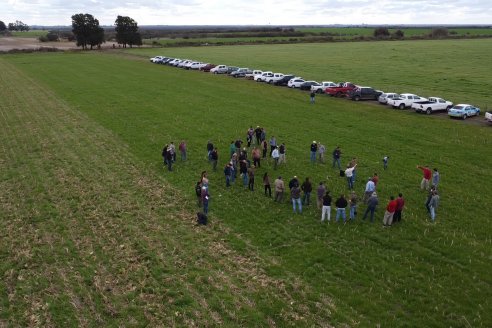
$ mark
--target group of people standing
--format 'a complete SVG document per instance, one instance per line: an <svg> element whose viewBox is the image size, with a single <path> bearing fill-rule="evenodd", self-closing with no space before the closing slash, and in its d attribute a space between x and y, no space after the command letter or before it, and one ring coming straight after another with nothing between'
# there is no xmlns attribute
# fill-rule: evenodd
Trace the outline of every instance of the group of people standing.
<svg viewBox="0 0 492 328"><path fill-rule="evenodd" d="M271 157L273 164L273 169L277 170L278 166L286 163L286 148L285 143L278 144L274 135L267 141L265 129L258 125L254 130L252 126L247 130L246 137L247 147L243 147L243 143L241 139L232 140L229 148L229 159L224 168L225 184L228 189L240 175L243 187L251 191L255 190L255 183L256 169L261 168L261 163ZM379 179L377 172L367 179L362 200L354 190L357 173L357 158L353 157L343 171L341 164L342 151L340 146L336 146L332 153L332 167L340 169L340 176L346 178L349 195L341 194L334 200L324 182L320 182L316 190L316 199L317 207L321 212L321 222L331 221L332 202L334 201L335 217L337 223L340 219L347 223L347 207L348 209L348 220L355 221L357 214L357 209L360 203L367 205L362 220L369 218L371 223L374 222L374 215L379 204L378 194L376 190ZM273 202L283 203L287 192L290 193L288 203L292 203L292 209L294 213L302 213L303 207L311 204L312 183L309 176L301 183L295 175L286 186L280 174L273 182ZM436 168L433 173L427 166L417 166L423 173L423 178L421 182L421 189L429 191L425 205L432 221L435 222L436 210L439 204L439 197L437 189L441 176ZM405 203L402 193L398 193L398 197L391 196L387 204L383 218L383 227L388 227L401 221ZM203 171L199 180L196 185L196 194L199 206L203 208L203 213L207 214L210 197L207 172ZM323 144L313 141L310 146L310 162L314 163L318 160L324 164L326 148ZM162 154L167 169L172 172L172 165L176 160L176 151L173 141L163 147ZM213 171L217 171L219 152L210 139L207 144L207 158L211 165ZM262 180L265 196L272 197L272 180L267 171L263 173ZM182 140L178 147L182 161L187 161L187 144ZM383 170L388 168L389 156L383 156Z"/></svg>

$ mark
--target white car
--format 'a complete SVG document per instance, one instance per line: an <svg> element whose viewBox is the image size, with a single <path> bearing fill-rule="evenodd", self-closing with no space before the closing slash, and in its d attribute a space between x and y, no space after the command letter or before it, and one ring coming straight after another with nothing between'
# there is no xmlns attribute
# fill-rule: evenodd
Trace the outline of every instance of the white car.
<svg viewBox="0 0 492 328"><path fill-rule="evenodd" d="M382 104L387 104L388 101L395 98L399 97L400 95L396 93L382 93L378 98L378 102Z"/></svg>
<svg viewBox="0 0 492 328"><path fill-rule="evenodd" d="M426 98L422 97L412 94L407 93L403 93L398 97L388 100L387 104L393 107L393 108L404 109L412 106L413 103L419 102L423 102L429 100Z"/></svg>
<svg viewBox="0 0 492 328"><path fill-rule="evenodd" d="M194 70L198 70L202 67L206 66L208 64L199 62L195 62L191 64L189 68L190 69Z"/></svg>
<svg viewBox="0 0 492 328"><path fill-rule="evenodd" d="M150 58L150 61L153 63L159 63L162 59L166 58L163 56L157 56Z"/></svg>
<svg viewBox="0 0 492 328"><path fill-rule="evenodd" d="M217 65L217 66L211 69L210 72L210 73L217 74L223 74L227 73L228 69L228 66L226 65Z"/></svg>
<svg viewBox="0 0 492 328"><path fill-rule="evenodd" d="M300 85L305 82L305 80L299 77L292 78L294 79L289 80L287 86L290 88L300 88Z"/></svg>
<svg viewBox="0 0 492 328"><path fill-rule="evenodd" d="M283 78L284 74L280 73L274 73L273 76L270 76L266 77L264 82L269 83L267 84L272 84L276 81L282 78Z"/></svg>
<svg viewBox="0 0 492 328"><path fill-rule="evenodd" d="M324 93L326 88L331 87L336 87L337 85L336 83L329 81L324 81L319 85L315 85L311 86L311 91L313 91L319 93Z"/></svg>
<svg viewBox="0 0 492 328"><path fill-rule="evenodd" d="M413 103L411 107L418 113L425 113L429 115L434 112L439 111L446 111L453 107L453 103L437 97L429 97L428 101L423 102Z"/></svg>
<svg viewBox="0 0 492 328"><path fill-rule="evenodd" d="M254 79L255 76L260 75L263 73L261 70L253 70L252 73L247 73L245 76L246 79L250 80Z"/></svg>
<svg viewBox="0 0 492 328"><path fill-rule="evenodd" d="M274 73L270 71L266 71L259 75L255 75L254 78L254 80L258 82L264 82L267 77L272 77Z"/></svg>

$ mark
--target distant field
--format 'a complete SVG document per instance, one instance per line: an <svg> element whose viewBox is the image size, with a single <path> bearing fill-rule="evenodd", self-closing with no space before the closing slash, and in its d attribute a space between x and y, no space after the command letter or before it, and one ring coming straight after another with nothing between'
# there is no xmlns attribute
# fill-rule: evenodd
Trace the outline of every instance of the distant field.
<svg viewBox="0 0 492 328"><path fill-rule="evenodd" d="M221 76L151 64L147 57L159 54L294 73L318 80L348 80L393 91L410 91L487 105L490 101L490 40L466 40L184 48L178 49L138 49L123 51L0 56L0 112L2 145L0 149L0 210L7 214L0 220L1 265L0 326L85 326L163 326L394 327L492 327L490 284L492 240L488 204L492 202L492 175L491 130L489 126L456 120L393 110L377 105L319 96L315 105L309 105L307 93ZM309 145L314 139L325 144L329 153L338 144L343 148L343 165L354 156L359 160L356 192L361 195L366 178L377 171L381 179L378 188L381 203L375 224L360 221L365 206L361 205L356 223L320 225L320 212L313 206L306 206L302 215L293 215L290 204L275 204L262 193L261 177L265 171L273 178L281 174L287 182L293 176L326 182L334 197L347 192L346 182L330 164L309 164ZM265 160L256 172L256 191L247 191L239 183L226 190L222 170L231 140L243 137L249 125L260 125L287 145L287 164L274 171L271 163ZM441 203L436 224L430 224L423 204L427 195L418 188L421 176L417 163L441 169ZM210 227L200 230L191 221L196 209L193 187L202 170L208 170L211 184ZM388 197L402 191L407 200L403 224L382 230L381 220ZM184 164L178 160L171 174L162 167L160 152L164 143L185 139L189 146L189 160ZM206 157L206 140L211 139L219 148L219 170L213 173ZM383 172L381 158L390 154L390 168Z"/></svg>
<svg viewBox="0 0 492 328"><path fill-rule="evenodd" d="M176 44L182 42L192 43L202 45L207 43L212 44L250 42L248 43L256 42L260 43L262 42L269 43L281 41L287 41L290 39L298 39L298 37L263 37L265 38L257 37L248 37L226 38L222 38L219 36L216 38L175 38L173 39L169 38L147 39L143 40L143 44L150 45L156 43L163 45L167 45Z"/></svg>
<svg viewBox="0 0 492 328"><path fill-rule="evenodd" d="M427 96L437 96L448 98L454 102L474 103L484 109L492 107L491 88L492 65L488 65L492 51L492 39L476 40L400 41L279 45L259 45L228 47L196 47L169 49L141 49L129 50L130 53L148 57L159 55L192 59L219 64L225 64L293 74L317 81L349 81L362 85L367 85L389 92L409 92Z"/></svg>
<svg viewBox="0 0 492 328"><path fill-rule="evenodd" d="M372 36L374 32L375 28L374 27L362 28L349 27L343 28L320 27L318 28L297 28L296 30L303 32L320 33L330 33L336 36ZM449 28L450 35L463 36L461 35L471 36L484 35L488 36L492 35L492 28ZM404 32L404 35L408 37L415 36L427 35L433 30L430 28L401 28L400 30ZM394 32L399 29L389 28L390 33Z"/></svg>
<svg viewBox="0 0 492 328"><path fill-rule="evenodd" d="M16 37L27 38L35 38L46 35L48 32L48 30L29 30L31 31L23 32L12 31L12 36Z"/></svg>

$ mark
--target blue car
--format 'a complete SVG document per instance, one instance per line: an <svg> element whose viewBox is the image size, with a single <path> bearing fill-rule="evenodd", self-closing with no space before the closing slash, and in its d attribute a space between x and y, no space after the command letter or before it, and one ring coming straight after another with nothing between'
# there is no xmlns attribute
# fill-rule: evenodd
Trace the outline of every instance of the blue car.
<svg viewBox="0 0 492 328"><path fill-rule="evenodd" d="M480 109L471 105L467 104L459 104L454 106L448 111L448 115L451 117L455 117L459 118L464 119L471 116L478 116L480 113Z"/></svg>

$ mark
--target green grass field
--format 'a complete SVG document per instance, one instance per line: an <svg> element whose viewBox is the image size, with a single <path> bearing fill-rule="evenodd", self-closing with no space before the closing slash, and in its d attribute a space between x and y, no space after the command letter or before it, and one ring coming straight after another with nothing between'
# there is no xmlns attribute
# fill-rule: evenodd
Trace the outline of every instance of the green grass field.
<svg viewBox="0 0 492 328"><path fill-rule="evenodd" d="M32 30L28 31L24 31L22 32L18 31L14 31L12 32L12 36L16 37L25 38L37 38L41 36L44 36L50 31L46 30Z"/></svg>
<svg viewBox="0 0 492 328"><path fill-rule="evenodd" d="M315 27L313 28L297 28L296 30L303 32L320 33L330 33L336 36L345 36L343 37L352 36L354 37L359 36L373 36L375 28L373 27L362 28L356 27ZM492 33L492 29L488 28L449 28L450 35L463 36L490 36ZM401 29L406 37L430 35L432 28L401 28ZM390 34L399 29L393 28L389 28Z"/></svg>
<svg viewBox="0 0 492 328"><path fill-rule="evenodd" d="M147 58L159 49L104 53L13 55L0 57L1 131L0 163L2 254L1 268L0 323L7 325L103 326L282 326L485 327L492 326L490 286L492 240L488 223L492 175L491 131L489 126L459 121L392 110L377 105L319 96L315 106L309 106L307 93L149 63ZM487 105L491 65L483 64L492 45L491 41L463 41L293 45L165 49L167 55L296 73L319 80L348 80L401 91L413 91ZM378 188L381 203L375 224L358 221L347 224L319 224L320 214L312 205L301 215L293 215L289 204L275 204L263 195L259 177L265 172L288 180L294 175L325 181L334 195L347 192L345 182L329 164L309 164L309 146L312 140L322 141L330 150L341 144L344 163L354 156L360 160L356 190L361 195L364 180L376 171L382 176ZM256 192L245 191L239 183L226 190L222 170L231 140L243 136L250 125L260 125L287 145L287 164L274 171L268 161L257 170ZM210 227L197 229L192 222L196 207L193 187L202 170L210 170L204 147L209 138L220 148L219 172L210 172ZM438 167L442 176L441 201L436 224L430 224L423 204L426 196L418 187L421 176L417 163ZM176 164L172 174L162 168L160 151L164 143L183 139L189 143L189 161ZM407 201L403 224L382 230L380 222L388 197L402 191ZM381 156L390 155L390 170L382 171ZM357 69L348 63L366 63ZM382 63L394 69L381 70Z"/></svg>

